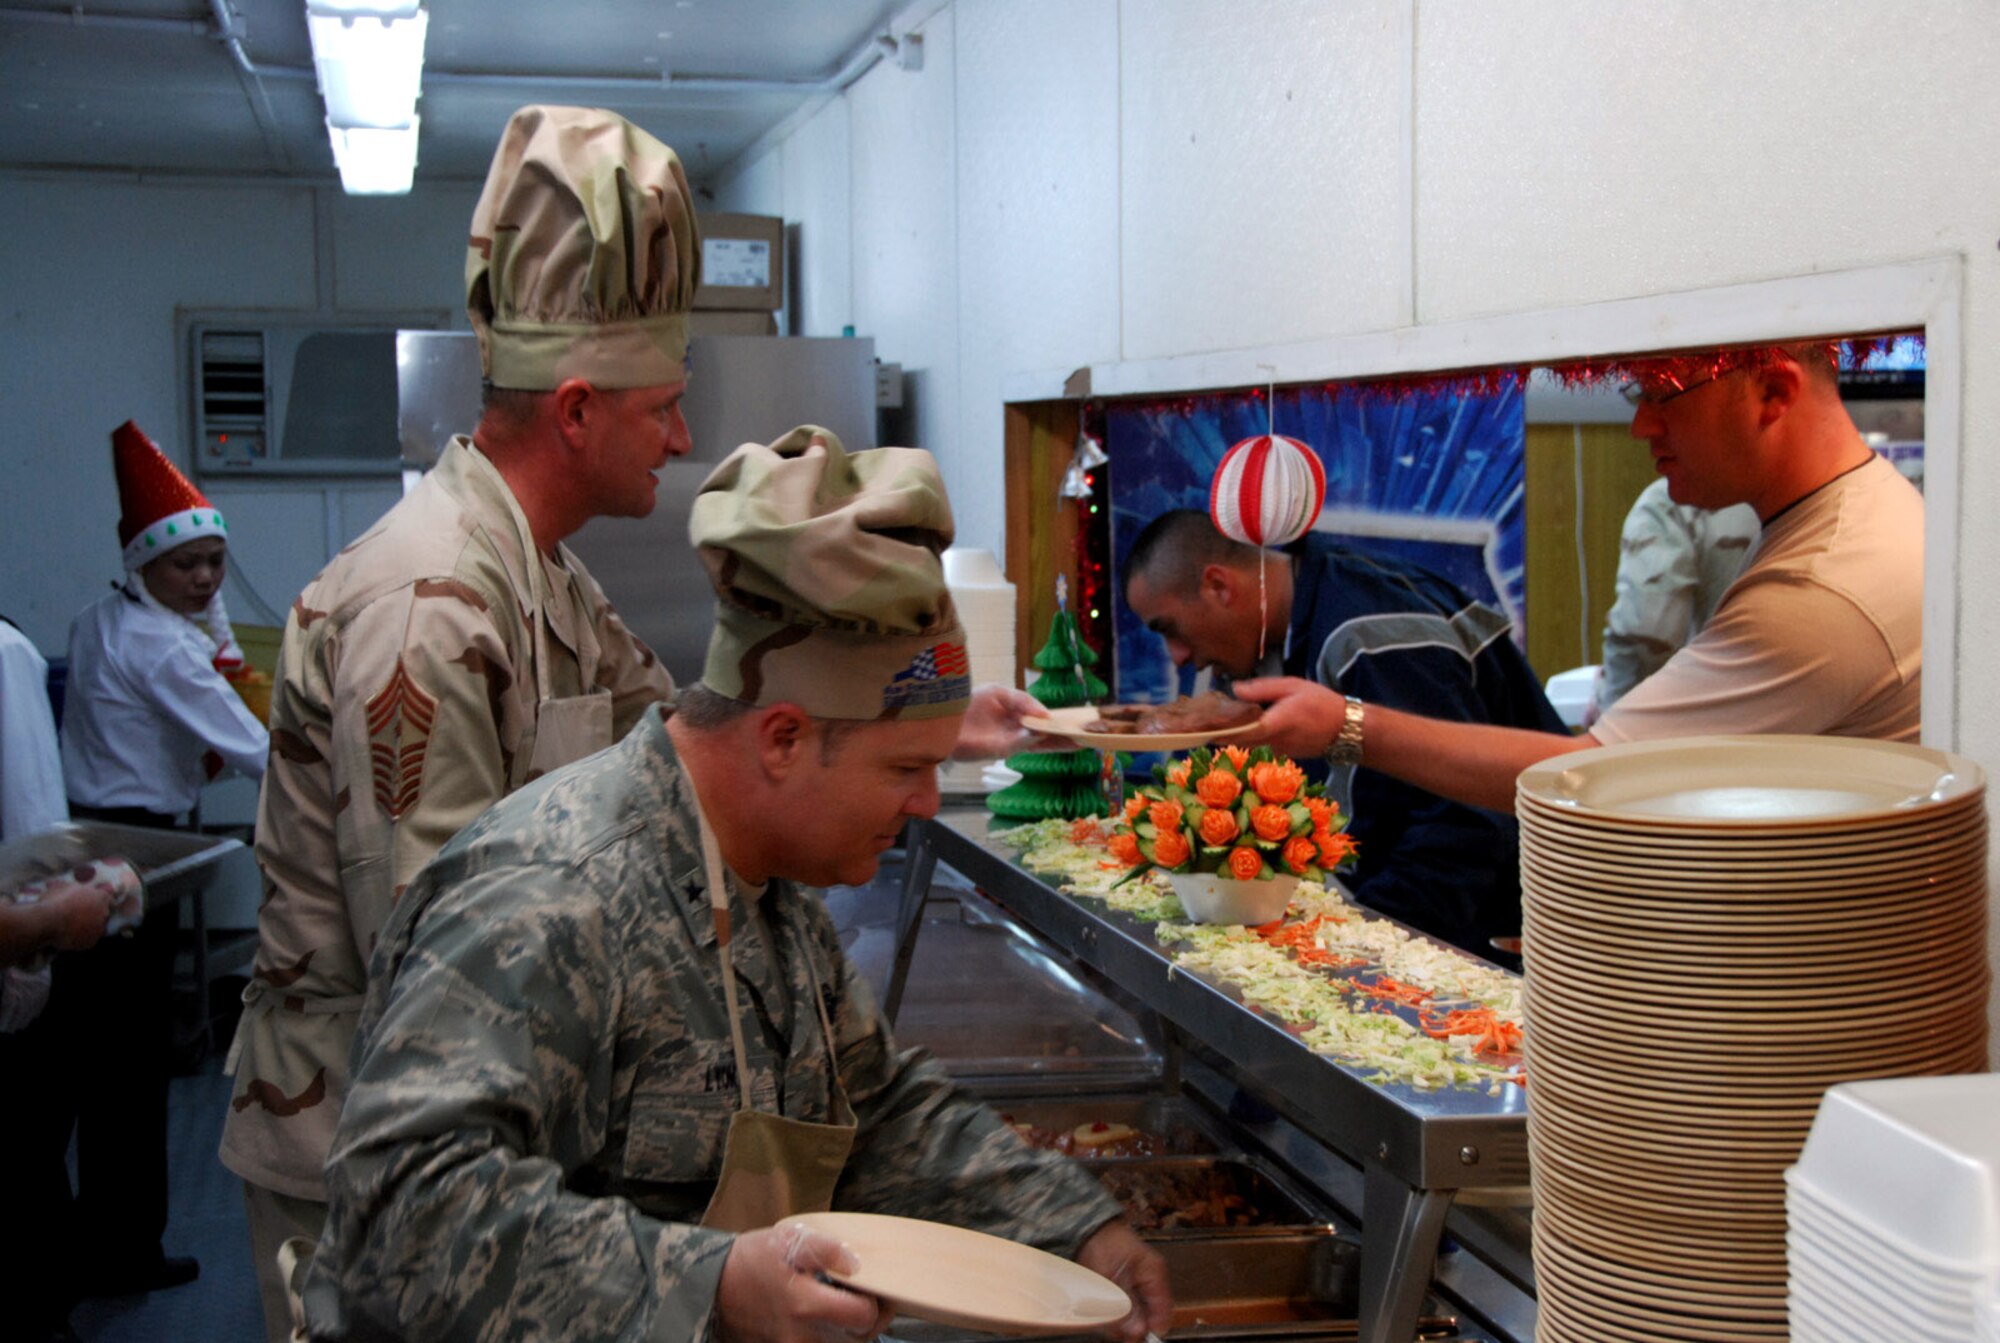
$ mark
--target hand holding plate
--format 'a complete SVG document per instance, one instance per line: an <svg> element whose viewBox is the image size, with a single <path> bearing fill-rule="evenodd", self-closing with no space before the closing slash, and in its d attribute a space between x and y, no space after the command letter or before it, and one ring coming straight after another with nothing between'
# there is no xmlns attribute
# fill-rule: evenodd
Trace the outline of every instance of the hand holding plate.
<svg viewBox="0 0 2000 1343"><path fill-rule="evenodd" d="M1164 1259L1138 1236L1123 1220L1107 1223L1087 1240L1077 1254L1077 1262L1117 1284L1135 1302L1130 1315L1103 1330L1103 1335L1129 1343L1144 1343L1151 1336L1163 1334L1171 1323L1172 1303L1168 1272Z"/></svg>
<svg viewBox="0 0 2000 1343"><path fill-rule="evenodd" d="M894 1313L871 1295L820 1280L820 1273L849 1274L855 1267L854 1258L839 1240L793 1221L776 1227L738 1235L724 1264L715 1299L716 1314L730 1343L827 1343L831 1340L871 1338L887 1329Z"/></svg>

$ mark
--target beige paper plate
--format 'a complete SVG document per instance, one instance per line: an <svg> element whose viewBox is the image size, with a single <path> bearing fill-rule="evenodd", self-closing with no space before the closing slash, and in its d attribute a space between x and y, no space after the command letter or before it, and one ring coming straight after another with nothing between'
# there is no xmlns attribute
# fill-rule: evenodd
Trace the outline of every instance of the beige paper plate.
<svg viewBox="0 0 2000 1343"><path fill-rule="evenodd" d="M1959 1039L1915 1043L1897 1036L1871 1046L1859 1043L1817 1054L1801 1054L1795 1041L1732 1040L1725 1049L1712 1039L1684 1042L1609 1042L1598 1033L1571 1037L1563 1021L1536 1022L1532 1038L1543 1060L1552 1056L1592 1069L1615 1067L1651 1080L1654 1084L1709 1080L1718 1092L1741 1087L1764 1093L1783 1086L1812 1091L1846 1082L1960 1071L1955 1065L1975 1052L1970 1042ZM1603 1078L1582 1089L1575 1098L1582 1108L1646 1120L1668 1108L1688 1125L1726 1127L1735 1122L1678 1105L1663 1107L1644 1097L1629 1097L1607 1090ZM1537 1067L1532 1046L1529 1053L1531 1083L1553 1080L1555 1075Z"/></svg>
<svg viewBox="0 0 2000 1343"><path fill-rule="evenodd" d="M1844 738L1788 736L1716 736L1624 744L1557 756L1522 771L1516 787L1533 801L1580 815L1641 822L1667 830L1685 827L1782 831L1830 827L1851 830L1870 820L1901 824L1914 811L1960 802L1984 787L1984 772L1969 760L1919 746Z"/></svg>
<svg viewBox="0 0 2000 1343"><path fill-rule="evenodd" d="M1536 1252L1545 1251L1582 1277L1592 1279L1619 1290L1683 1303L1691 1299L1712 1299L1719 1305L1756 1310L1773 1308L1781 1312L1785 1309L1786 1285L1781 1283L1719 1285L1702 1277L1697 1270L1677 1277L1626 1265L1571 1245L1564 1237L1552 1230L1535 1238Z"/></svg>
<svg viewBox="0 0 2000 1343"><path fill-rule="evenodd" d="M1924 924L1956 923L1963 916L1985 910L1985 875L1982 871L1949 886L1869 895L1850 900L1795 901L1759 900L1754 892L1723 900L1632 895L1606 887L1586 887L1537 870L1523 868L1524 904L1628 930L1634 940L1669 932L1677 926L1765 941L1783 941L1790 929L1800 945L1872 935L1891 937Z"/></svg>
<svg viewBox="0 0 2000 1343"><path fill-rule="evenodd" d="M1926 814L1903 829L1870 828L1851 833L1835 831L1805 835L1746 833L1730 837L1707 836L1679 837L1678 832L1638 826L1614 830L1586 824L1568 812L1531 805L1522 813L1523 829L1533 841L1570 851L1605 854L1625 859L1674 864L1702 863L1735 866L1787 865L1825 860L1867 862L1889 855L1984 843L1987 829L1984 810L1974 804Z"/></svg>
<svg viewBox="0 0 2000 1343"><path fill-rule="evenodd" d="M1549 1222L1574 1244L1658 1271L1676 1272L1698 1264L1706 1276L1728 1282L1765 1283L1785 1280L1786 1264L1783 1227L1770 1231L1727 1227L1713 1228L1683 1219L1678 1213L1687 1201L1665 1190L1647 1214L1638 1214L1597 1201L1589 1190L1577 1190L1573 1181L1535 1175L1535 1223Z"/></svg>
<svg viewBox="0 0 2000 1343"><path fill-rule="evenodd" d="M1890 1009L1914 999L1949 1001L1936 996L1962 988L1982 966L1980 956L1962 951L1955 956L1910 956L1895 973L1872 975L1826 974L1821 980L1794 979L1757 988L1753 982L1720 980L1706 976L1698 965L1683 966L1676 971L1635 967L1614 956L1595 956L1558 938L1536 936L1533 943L1533 974L1563 977L1571 987L1586 987L1619 1001L1672 1012L1682 1008L1726 1010L1742 1018L1844 1007Z"/></svg>
<svg viewBox="0 0 2000 1343"><path fill-rule="evenodd" d="M1571 803L1556 802L1516 789L1516 810L1526 823L1541 828L1559 827L1564 833L1613 841L1633 841L1691 851L1705 848L1722 855L1772 847L1810 850L1822 845L1851 846L1922 839L1954 826L1978 825L1983 819L1983 781L1958 795L1926 805L1811 821L1774 824L1756 821L1717 819L1701 823L1658 816L1586 811Z"/></svg>
<svg viewBox="0 0 2000 1343"><path fill-rule="evenodd" d="M1076 706L1050 710L1044 715L1023 717L1021 725L1033 731L1069 738L1084 746L1123 751L1182 751L1213 742L1224 742L1253 733L1262 724L1255 722L1219 731L1160 734L1122 734L1087 731L1085 725L1101 717L1101 706Z"/></svg>
<svg viewBox="0 0 2000 1343"><path fill-rule="evenodd" d="M1539 1080L1565 1082L1573 1089L1594 1087L1632 1104L1679 1108L1689 1113L1731 1116L1742 1121L1752 1114L1769 1114L1771 1123L1782 1124L1793 1118L1811 1119L1829 1084L1808 1072L1758 1078L1640 1064L1602 1054L1591 1055L1580 1040L1567 1049L1536 1047L1540 1032L1531 1029L1527 1059L1528 1090L1532 1093ZM1957 1074L1981 1072L1986 1051L1975 1021L1968 1020L1963 1041L1937 1047L1905 1048L1878 1059L1872 1077ZM1733 1049L1733 1043L1715 1043L1716 1052Z"/></svg>
<svg viewBox="0 0 2000 1343"><path fill-rule="evenodd" d="M1866 865L1831 858L1754 868L1723 863L1669 863L1665 866L1621 860L1608 853L1571 853L1523 835L1521 867L1588 885L1602 885L1642 895L1710 895L1723 898L1738 893L1767 893L1779 899L1813 899L1817 897L1848 897L1954 881L1986 868L1986 844L1968 843L1953 851L1918 849Z"/></svg>
<svg viewBox="0 0 2000 1343"><path fill-rule="evenodd" d="M843 1242L858 1261L854 1273L829 1275L842 1284L875 1296L904 1314L943 1325L1017 1335L1087 1332L1125 1318L1132 1302L1118 1286L1083 1266L1016 1242L941 1223L875 1214L820 1212L790 1218Z"/></svg>
<svg viewBox="0 0 2000 1343"><path fill-rule="evenodd" d="M1899 919L1891 915L1863 922L1861 916L1832 918L1822 911L1784 921L1748 920L1735 913L1668 925L1650 917L1623 918L1617 908L1589 912L1551 900L1546 891L1535 891L1525 904L1523 941L1526 954L1535 954L1538 939L1555 939L1565 946L1608 954L1630 967L1702 965L1703 973L1718 979L1812 978L1846 971L1875 975L1933 952L1955 956L1963 950L1946 939L1962 937L1979 923L1980 910L1966 908L1966 897L1953 897Z"/></svg>
<svg viewBox="0 0 2000 1343"><path fill-rule="evenodd" d="M1750 1035L1804 1041L1823 1036L1844 1037L1850 1041L1874 1041L1891 1035L1919 1036L1927 1027L1949 1020L1983 1018L1990 973L1983 962L1931 982L1902 999L1861 1003L1822 999L1737 1005L1724 1001L1662 995L1642 997L1628 986L1612 991L1593 978L1579 979L1547 964L1530 964L1527 975L1530 1013L1554 1012L1585 1028L1688 1038Z"/></svg>

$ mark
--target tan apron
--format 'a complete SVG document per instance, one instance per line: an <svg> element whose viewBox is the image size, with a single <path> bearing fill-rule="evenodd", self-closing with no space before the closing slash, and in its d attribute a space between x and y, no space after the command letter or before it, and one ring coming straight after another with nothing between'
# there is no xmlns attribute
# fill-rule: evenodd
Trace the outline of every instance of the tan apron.
<svg viewBox="0 0 2000 1343"><path fill-rule="evenodd" d="M807 964L813 1002L833 1066L830 1089L836 1123L814 1123L754 1109L731 950L731 929L723 867L712 828L697 804L709 899L717 931L725 999L742 1103L731 1119L715 1190L700 1222L706 1227L737 1233L769 1227L796 1213L827 1210L855 1138L856 1125L838 1076L834 1037L816 974Z"/></svg>
<svg viewBox="0 0 2000 1343"><path fill-rule="evenodd" d="M535 628L538 693L535 742L530 755L528 778L533 779L611 746L613 738L613 695L603 687L593 687L584 694L552 699L550 692L547 640L548 612L546 605L536 613ZM589 685L589 671L579 657L579 671Z"/></svg>

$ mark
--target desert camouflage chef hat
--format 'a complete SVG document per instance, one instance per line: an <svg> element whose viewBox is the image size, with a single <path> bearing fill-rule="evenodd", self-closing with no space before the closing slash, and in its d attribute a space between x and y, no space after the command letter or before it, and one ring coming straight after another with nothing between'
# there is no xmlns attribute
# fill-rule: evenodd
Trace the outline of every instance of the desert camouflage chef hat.
<svg viewBox="0 0 2000 1343"><path fill-rule="evenodd" d="M466 271L468 313L480 343L483 371L493 386L548 391L572 376L611 389L671 385L685 377L689 309L699 280L700 249L689 186L674 150L612 112L564 106L527 106L514 113L502 135L472 220Z"/></svg>
<svg viewBox="0 0 2000 1343"><path fill-rule="evenodd" d="M964 712L972 688L964 636L946 586L940 556L955 532L949 505L934 458L923 450L892 447L849 453L829 430L803 425L769 445L744 444L705 480L692 504L689 532L720 599L702 680L712 691L754 704L793 703L815 716L840 719L931 718Z"/></svg>

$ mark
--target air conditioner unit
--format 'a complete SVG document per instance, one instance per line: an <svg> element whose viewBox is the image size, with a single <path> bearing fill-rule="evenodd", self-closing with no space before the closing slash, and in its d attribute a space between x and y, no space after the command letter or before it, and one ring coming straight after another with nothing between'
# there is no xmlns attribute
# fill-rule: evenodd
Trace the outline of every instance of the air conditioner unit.
<svg viewBox="0 0 2000 1343"><path fill-rule="evenodd" d="M397 476L404 466L398 430L397 328L439 324L423 319L366 324L329 324L322 319L274 320L199 319L188 324L195 464L198 474L216 476Z"/></svg>

